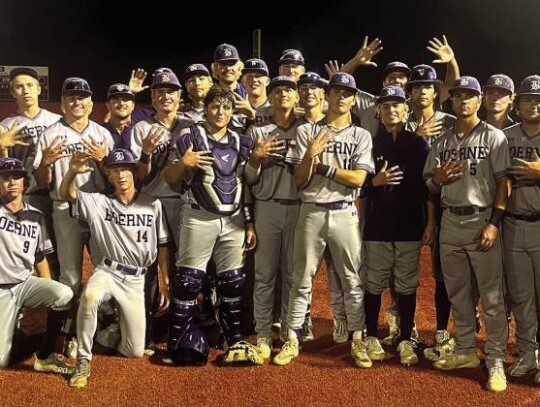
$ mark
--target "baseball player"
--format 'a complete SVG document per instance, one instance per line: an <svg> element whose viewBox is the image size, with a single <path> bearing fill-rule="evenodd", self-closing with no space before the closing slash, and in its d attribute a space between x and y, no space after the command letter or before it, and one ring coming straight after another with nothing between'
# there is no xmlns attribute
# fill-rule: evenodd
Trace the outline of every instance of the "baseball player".
<svg viewBox="0 0 540 407"><path fill-rule="evenodd" d="M85 387L91 372L93 338L97 327L97 312L101 303L111 298L115 298L119 311L120 330L122 338L117 351L128 357L140 357L144 354L145 334L144 275L159 255L159 270L160 312L165 311L169 304L168 283L168 271L169 255L167 246L169 235L159 200L137 190L137 165L131 153L123 149L113 149L107 157L104 164L108 180L114 190L111 195L99 192L87 193L77 189L75 179L91 170L91 157L82 152L76 152L72 155L69 168L60 185L59 192L61 198L74 204L74 216L88 224L93 242L101 256L88 281L82 294L77 317L78 352L76 369L69 381L71 387Z"/></svg>
<svg viewBox="0 0 540 407"><path fill-rule="evenodd" d="M186 69L184 73L184 82L187 94L188 102L182 112L185 117L195 122L204 121L204 99L213 84L209 70L202 64L191 64Z"/></svg>
<svg viewBox="0 0 540 407"><path fill-rule="evenodd" d="M61 116L39 107L39 96L41 92L38 73L34 69L26 67L14 68L10 73L10 91L16 103L16 111L0 122L0 150L4 150L3 156L8 156L23 161L27 170L31 171L39 139L48 127L60 120ZM30 183L25 192L25 201L37 208L43 213L48 233L54 248L57 246L53 227L52 215L52 203L47 190L36 186L35 181L31 176ZM60 273L58 259L55 251L46 255L53 278L58 279Z"/></svg>
<svg viewBox="0 0 540 407"><path fill-rule="evenodd" d="M397 295L400 321L399 338L396 342L402 364L409 365L418 363L418 357L411 339L416 303L416 291L420 269L420 256L421 246L432 243L435 225L434 205L428 201L428 194L421 174L430 147L425 139L405 129L408 112L404 90L398 86L389 86L382 89L377 101L379 115L386 132L379 132L373 143L373 154L377 176L368 175L364 190L363 203L366 209L363 233L365 256L365 300L367 336L364 341L370 360L384 360L385 353L377 338L378 322L383 290L388 287L390 277L393 276L393 282Z"/></svg>
<svg viewBox="0 0 540 407"><path fill-rule="evenodd" d="M540 265L536 247L540 230L540 197L538 185L539 178L540 132L540 75L530 75L521 82L516 98L516 108L522 122L504 130L508 140L512 164L510 171L513 180L512 191L504 220L504 231L503 235L505 254L505 265L508 287L517 330L516 338L519 356L508 370L508 374L515 377L523 376L537 368L537 360L538 344L536 338L538 327L538 302L540 298ZM540 374L536 374L536 383L540 382Z"/></svg>
<svg viewBox="0 0 540 407"><path fill-rule="evenodd" d="M514 124L514 120L510 117L510 113L513 107L514 93L514 83L511 78L503 74L496 74L489 77L483 88L484 96L483 103L486 113L486 117L485 121L497 128L504 129Z"/></svg>
<svg viewBox="0 0 540 407"><path fill-rule="evenodd" d="M487 339L484 351L487 356L486 364L488 371L487 389L491 391L504 391L507 387L503 363L507 343L508 331L502 288L503 284L502 252L499 237L499 229L509 193L509 183L506 175L510 162L508 144L503 132L479 119L477 113L481 104L482 95L480 86L476 78L463 75L450 90L452 97L452 106L457 118L454 128L447 131L433 143L424 170L424 178L429 189L434 193L441 193L441 205L443 209L440 232L441 262L446 287L452 307L456 329L456 352L433 363L435 368L445 370L461 368L476 368L481 364L476 351L475 333L476 327L474 312L475 303L472 294L471 273L475 275L484 310Z"/></svg>
<svg viewBox="0 0 540 407"><path fill-rule="evenodd" d="M205 100L205 122L195 124L183 131L176 144L179 161L166 169L167 181L172 185L182 184L187 193L188 201L183 211L180 232L179 253L172 281L171 321L167 356L164 363L191 364L193 358L182 345L182 337L190 332L197 312L197 298L208 262L212 256L216 267L216 283L219 296L219 317L228 349L224 357L224 363L247 362L262 364L263 360L256 347L241 340L242 302L245 275L242 270L246 250L252 250L257 243L253 221L253 209L247 205L242 206L243 198L242 182L245 165L254 147L262 152L258 155L265 158L283 148L273 140L259 140L255 145L250 138L240 135L228 128L233 112L236 98L231 91L216 87L211 89Z"/></svg>
<svg viewBox="0 0 540 407"><path fill-rule="evenodd" d="M12 341L18 313L22 307L43 307L50 308L46 331L41 345L34 358L34 370L41 371L71 374L75 368L63 356L55 353L55 343L62 326L61 312L69 307L73 293L69 287L52 280L45 254L51 252L53 248L46 229L42 213L23 201L23 194L27 180L27 172L22 161L14 158L0 158L0 242L5 252L10 254L0 258L0 313L2 320L0 328L0 369L7 367L10 360ZM39 277L33 276L34 267Z"/></svg>
<svg viewBox="0 0 540 407"><path fill-rule="evenodd" d="M57 247L60 269L60 281L72 289L76 298L79 295L83 260L83 250L89 238L88 228L70 215L69 203L59 196L59 187L69 168L70 157L76 151L85 151L93 157L91 165L94 171L83 174L76 181L77 187L82 188L86 191L98 191L104 187L104 180L100 172L98 163L102 161L113 144L110 132L89 119L93 106L91 89L87 81L81 78L71 77L63 81L61 104L64 114L61 120L49 127L40 138L34 163L35 177L38 185L49 188L53 204L53 225L57 240L63 243ZM77 346L75 336L74 315L64 324L64 331L67 335L66 352L68 357L75 358ZM89 250L92 255L100 256L95 250ZM73 315L76 308L74 303L72 309ZM92 257L93 263L100 259Z"/></svg>
<svg viewBox="0 0 540 407"><path fill-rule="evenodd" d="M286 49L283 50L278 63L278 69L279 75L284 76L289 76L296 82L299 80L300 76L306 72L305 63L305 59L300 50L292 49Z"/></svg>
<svg viewBox="0 0 540 407"><path fill-rule="evenodd" d="M270 81L269 72L267 65L262 59L253 58L245 61L244 67L242 73L241 81L247 92L247 98L251 107L254 111L256 124L265 123L273 114L273 110L267 95L267 87Z"/></svg>
<svg viewBox="0 0 540 407"><path fill-rule="evenodd" d="M430 146L433 141L446 131L454 126L455 117L436 109L436 102L439 95L442 82L437 79L437 74L434 68L428 65L418 65L412 68L410 78L405 87L409 97L410 112L404 129L424 137ZM436 361L441 357L454 351L455 341L451 336L448 330L448 323L450 315L451 306L445 286L440 261L440 251L438 235L441 214L440 198L431 196L435 211L436 229L431 247L432 273L435 280L435 295L434 299L436 315L436 330L434 334L434 346L424 350L424 354L430 361Z"/></svg>
<svg viewBox="0 0 540 407"><path fill-rule="evenodd" d="M350 74L338 72L331 78L327 97L328 111L324 120L315 124L306 124L298 127L296 148L288 152L287 161L295 165L294 177L300 189L301 205L299 217L295 233L292 286L289 295L288 320L288 337L279 354L274 357L274 364L286 365L299 355L299 332L305 317L312 285L312 278L316 272L323 252L328 244L345 296L345 305L348 327L353 333L351 354L359 367L371 367L372 363L367 354L362 338L364 319L363 289L359 275L361 252L361 241L358 216L354 202L368 172L373 172L373 163L371 155L372 140L368 132L351 124L350 111L355 102L356 86L354 78Z"/></svg>
<svg viewBox="0 0 540 407"><path fill-rule="evenodd" d="M253 293L257 338L257 346L264 359L270 359L273 341L272 334L273 311L276 293L281 293L281 327L286 330L288 298L292 269L294 234L300 206L298 192L291 166L284 162L285 155L272 156L263 160L259 153L259 149L255 149L247 165L257 171L246 171L246 182L252 186L251 190L255 200L255 227L257 231L258 245L255 255L255 281ZM294 117L294 108L298 101L297 84L290 77L278 76L272 79L268 87L269 99L275 115L265 123L256 125L249 129L248 134L254 141L276 139L276 147L282 146L281 154L294 147L297 127L302 122ZM276 278L279 270L281 271L282 285L281 290L276 290Z"/></svg>
<svg viewBox="0 0 540 407"><path fill-rule="evenodd" d="M103 125L110 132L114 142L114 148L122 148L130 150L131 132L133 125L131 116L135 106L135 95L130 89L128 85L119 83L111 85L108 89L106 106L110 116L108 122Z"/></svg>

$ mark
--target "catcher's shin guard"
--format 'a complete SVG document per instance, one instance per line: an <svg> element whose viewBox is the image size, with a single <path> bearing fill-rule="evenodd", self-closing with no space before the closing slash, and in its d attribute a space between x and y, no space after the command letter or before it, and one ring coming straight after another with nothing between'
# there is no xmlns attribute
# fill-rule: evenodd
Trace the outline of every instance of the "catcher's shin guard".
<svg viewBox="0 0 540 407"><path fill-rule="evenodd" d="M236 342L242 337L241 331L242 315L241 316L242 308L243 286L245 282L245 274L240 270L236 269L217 274L217 286L220 297L219 317L224 333L225 338L229 346L233 345Z"/></svg>
<svg viewBox="0 0 540 407"><path fill-rule="evenodd" d="M172 276L172 297L169 321L169 338L168 349L175 349L178 341L191 327L197 311L197 306L196 297L201 290L204 271L182 267L179 267Z"/></svg>

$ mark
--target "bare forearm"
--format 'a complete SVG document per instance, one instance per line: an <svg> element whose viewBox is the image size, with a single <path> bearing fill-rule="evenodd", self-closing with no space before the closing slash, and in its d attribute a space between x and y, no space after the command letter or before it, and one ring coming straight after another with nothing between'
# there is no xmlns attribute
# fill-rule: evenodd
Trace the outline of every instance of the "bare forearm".
<svg viewBox="0 0 540 407"><path fill-rule="evenodd" d="M76 177L77 173L69 169L65 175L60 185L59 190L59 194L61 199L73 202L77 199L77 190L74 182Z"/></svg>
<svg viewBox="0 0 540 407"><path fill-rule="evenodd" d="M43 188L48 188L52 180L52 171L49 165L40 165L36 171L35 172L34 176L38 187Z"/></svg>
<svg viewBox="0 0 540 407"><path fill-rule="evenodd" d="M493 203L493 207L505 210L507 205L508 199L510 195L511 191L511 181L509 177L503 177L497 181L497 188Z"/></svg>
<svg viewBox="0 0 540 407"><path fill-rule="evenodd" d="M162 287L169 287L169 264L170 256L168 247L164 246L158 248L158 277Z"/></svg>
<svg viewBox="0 0 540 407"><path fill-rule="evenodd" d="M296 166L294 171L294 175L296 183L299 188L303 188L307 185L310 180L312 176L313 170L313 163L314 159L309 157L304 157L300 165Z"/></svg>
<svg viewBox="0 0 540 407"><path fill-rule="evenodd" d="M451 86L453 86L454 81L460 76L460 71L458 63L455 57L449 62L447 63L446 68L446 73L445 80L441 87L440 96L440 102L442 103L449 99L450 96L448 91Z"/></svg>
<svg viewBox="0 0 540 407"><path fill-rule="evenodd" d="M40 261L35 263L35 269L39 277L49 279L51 279L51 275L49 266L46 257L42 257L44 258Z"/></svg>
<svg viewBox="0 0 540 407"><path fill-rule="evenodd" d="M367 174L366 170L353 170L337 169L335 174L332 179L336 182L343 185L353 188L361 188L366 178Z"/></svg>

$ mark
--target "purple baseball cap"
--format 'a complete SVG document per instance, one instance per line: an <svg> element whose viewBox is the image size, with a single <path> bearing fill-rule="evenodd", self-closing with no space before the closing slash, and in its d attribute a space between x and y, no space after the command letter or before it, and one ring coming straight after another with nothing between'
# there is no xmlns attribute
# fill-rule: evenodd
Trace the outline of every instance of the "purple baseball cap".
<svg viewBox="0 0 540 407"><path fill-rule="evenodd" d="M333 87L338 87L347 89L352 91L356 93L358 91L355 80L353 76L347 73L342 72L338 72L333 75L329 82L328 87L330 89Z"/></svg>
<svg viewBox="0 0 540 407"><path fill-rule="evenodd" d="M244 67L242 71L242 74L249 73L259 73L266 76L269 76L269 70L267 65L264 60L256 58L251 58L253 59L249 59L244 62Z"/></svg>
<svg viewBox="0 0 540 407"><path fill-rule="evenodd" d="M184 82L186 81L193 76L197 75L210 76L211 76L209 71L207 67L205 65L198 63L194 64L192 64L187 67L184 73Z"/></svg>
<svg viewBox="0 0 540 407"><path fill-rule="evenodd" d="M108 88L107 97L107 101L114 97L123 96L129 97L131 100L135 100L135 96L134 94L129 87L129 86L121 83L117 83L112 85Z"/></svg>
<svg viewBox="0 0 540 407"><path fill-rule="evenodd" d="M291 77L287 76L279 76L272 78L268 86L267 87L267 93L271 93L273 89L279 86L287 86L293 89L297 90L297 83Z"/></svg>
<svg viewBox="0 0 540 407"><path fill-rule="evenodd" d="M171 69L167 68L161 68L154 72L152 81L151 85L151 89L160 88L166 88L181 89L181 85L175 73Z"/></svg>
<svg viewBox="0 0 540 407"><path fill-rule="evenodd" d="M28 174L24 166L23 162L15 158L6 157L2 157L0 160L0 175L8 175L10 174L23 176L27 176Z"/></svg>
<svg viewBox="0 0 540 407"><path fill-rule="evenodd" d="M510 94L513 94L515 89L513 80L509 76L502 74L494 74L489 77L483 88L484 91L488 89L498 89L506 91Z"/></svg>
<svg viewBox="0 0 540 407"><path fill-rule="evenodd" d="M65 79L62 86L62 93L61 91L62 96L73 94L79 94L87 96L91 96L93 94L87 81L84 79L77 77L70 77Z"/></svg>
<svg viewBox="0 0 540 407"><path fill-rule="evenodd" d="M475 77L469 76L463 76L456 79L453 84L449 91L450 95L453 95L458 92L463 90L467 91L471 91L478 95L482 95L481 87L478 81Z"/></svg>
<svg viewBox="0 0 540 407"><path fill-rule="evenodd" d="M225 43L218 46L214 52L214 62L228 62L226 61L235 62L241 59L235 46Z"/></svg>
<svg viewBox="0 0 540 407"><path fill-rule="evenodd" d="M405 86L408 93L412 87L419 84L433 84L436 89L440 86L442 82L437 79L437 75L436 71L433 67L429 65L422 64L413 67L409 76L409 80Z"/></svg>
<svg viewBox="0 0 540 407"><path fill-rule="evenodd" d="M517 95L520 96L527 95L531 95L540 96L540 75L530 75L525 78L520 84Z"/></svg>
<svg viewBox="0 0 540 407"><path fill-rule="evenodd" d="M287 49L282 52L282 53L279 60L279 65L290 64L301 65L305 66L305 60L303 55L300 50L294 49Z"/></svg>
<svg viewBox="0 0 540 407"><path fill-rule="evenodd" d="M129 150L119 148L117 149L113 149L108 155L105 160L105 167L109 167L119 165L136 166L137 164L132 154Z"/></svg>
<svg viewBox="0 0 540 407"><path fill-rule="evenodd" d="M10 80L13 80L16 76L23 75L27 75L32 77L37 80L39 80L39 76L37 72L33 69L29 67L17 67L10 71Z"/></svg>
<svg viewBox="0 0 540 407"><path fill-rule="evenodd" d="M309 71L301 75L298 81L298 87L299 87L304 84L312 84L320 88L324 88L326 87L326 83L325 82L318 73L313 72Z"/></svg>
<svg viewBox="0 0 540 407"><path fill-rule="evenodd" d="M377 104L380 104L390 100L399 102L403 103L406 101L406 97L403 88L399 86L392 85L383 88L380 93L377 99Z"/></svg>
<svg viewBox="0 0 540 407"><path fill-rule="evenodd" d="M389 73L394 72L401 72L407 75L408 76L410 76L411 72L411 70L408 66L407 64L398 61L394 61L387 64L384 70L383 77L383 79L387 77Z"/></svg>

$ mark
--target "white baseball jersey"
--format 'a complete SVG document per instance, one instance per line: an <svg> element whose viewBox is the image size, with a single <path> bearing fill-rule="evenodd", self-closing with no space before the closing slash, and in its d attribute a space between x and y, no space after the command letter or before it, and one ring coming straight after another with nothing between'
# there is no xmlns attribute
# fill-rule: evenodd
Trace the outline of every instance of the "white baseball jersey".
<svg viewBox="0 0 540 407"><path fill-rule="evenodd" d="M35 117L31 118L14 112L0 123L0 126L5 127L6 130L12 127L15 121L19 121L19 134L30 136L26 141L31 145L27 146L15 146L9 149L8 156L19 159L25 164L25 168L31 172L37 147L38 141L47 128L60 120L61 116L44 109L40 109L40 111Z"/></svg>
<svg viewBox="0 0 540 407"><path fill-rule="evenodd" d="M131 136L131 149L134 155L135 159L139 159L142 152L142 142L148 135L150 130L155 126L165 129L164 136L165 143L155 149L151 158L152 168L148 178L142 188L143 191L156 198L175 197L179 196L179 193L172 190L162 175L162 171L167 164L171 162L174 155L175 143L182 130L188 127L193 123L190 119L179 116L175 126L170 130L154 118L152 118L138 122L133 128Z"/></svg>
<svg viewBox="0 0 540 407"><path fill-rule="evenodd" d="M45 226L43 215L39 210L25 203L23 210L17 213L13 213L3 206L0 206L0 244L4 253L0 258L0 284L11 284L23 282L32 275L36 254L41 255L48 254L54 251Z"/></svg>
<svg viewBox="0 0 540 407"><path fill-rule="evenodd" d="M109 152L113 148L114 142L109 131L104 128L93 121L89 121L88 126L81 132L77 131L66 123L63 118L48 128L39 140L36 155L33 166L36 171L40 165L43 155L43 149L49 147L58 136L66 143L67 148L66 152L69 156L56 160L52 165L52 181L50 187L51 192L50 195L53 200L60 201L59 190L60 185L65 175L69 169L69 163L73 152L78 151L85 151L81 139L90 142L92 138L101 144L107 138L107 147ZM97 163L92 160L90 164L94 171L82 174L78 174L75 180L75 184L78 190L82 188L88 192L102 190L105 184L103 177L100 172Z"/></svg>
<svg viewBox="0 0 540 407"><path fill-rule="evenodd" d="M266 102L262 105L257 108L255 112L255 124L262 124L267 122L274 114L273 106L272 106L268 100L266 100Z"/></svg>
<svg viewBox="0 0 540 407"><path fill-rule="evenodd" d="M437 157L443 163L454 155L463 166L463 176L451 184L442 186L441 201L443 207L454 206L469 206L488 207L492 205L497 186L496 181L506 175L510 163L510 159L507 139L502 131L482 121L468 134L461 139L455 134L455 128L448 129L440 138L436 139L432 146L424 167L424 180L433 177Z"/></svg>
<svg viewBox="0 0 540 407"><path fill-rule="evenodd" d="M269 158L264 160L261 165L261 174L258 183L251 187L253 195L260 200L278 199L289 200L299 200L298 189L294 177L293 169L292 165L279 158ZM285 141L286 146L282 154L286 155L291 149L295 148L296 142L296 137L298 126L306 122L302 120L297 120L287 129L282 128L275 123L271 118L266 123L253 126L248 130L248 136L252 138L255 142L259 139L265 139L275 135L280 139Z"/></svg>
<svg viewBox="0 0 540 407"><path fill-rule="evenodd" d="M161 202L145 193L139 193L129 205L125 205L116 199L114 195L108 196L101 193L86 193L79 190L73 212L77 218L88 223L91 234L91 238L101 255L111 260L124 264L139 267L147 267L154 263L157 256L157 246L166 244L169 240L169 233L164 219Z"/></svg>
<svg viewBox="0 0 540 407"><path fill-rule="evenodd" d="M374 165L372 155L372 137L365 129L350 124L336 132L332 142L320 156L320 163L341 169L354 170L365 170L369 172L374 172ZM314 174L307 186L300 191L301 201L308 203L329 203L343 201L353 202L359 194L359 189L343 185L321 175ZM322 128L327 126L323 120L315 124L306 123L298 127L296 146L288 151L286 161L296 165L300 164L307 149L308 141L318 135Z"/></svg>
<svg viewBox="0 0 540 407"><path fill-rule="evenodd" d="M518 181L514 179L512 186L512 193L507 208L509 213L523 215L535 215L540 213L540 186L536 180L524 180ZM540 137L530 137L522 130L521 124L517 124L505 129L504 132L508 140L510 155L511 158L518 158L527 161L534 161L534 150L540 157Z"/></svg>
<svg viewBox="0 0 540 407"><path fill-rule="evenodd" d="M203 121L205 120L205 115L204 108L199 108L201 109L195 108L190 108L190 109L182 113L185 118L191 120L193 123Z"/></svg>

